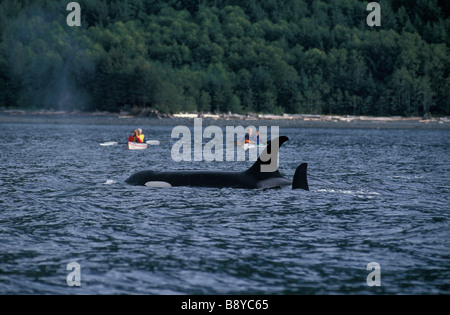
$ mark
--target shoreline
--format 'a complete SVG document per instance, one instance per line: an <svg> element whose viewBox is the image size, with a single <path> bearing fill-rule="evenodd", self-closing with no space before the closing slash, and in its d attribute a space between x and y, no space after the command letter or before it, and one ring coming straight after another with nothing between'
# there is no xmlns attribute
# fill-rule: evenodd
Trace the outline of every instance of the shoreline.
<svg viewBox="0 0 450 315"><path fill-rule="evenodd" d="M419 117L376 117L364 116L310 115L240 115L184 114L177 114L165 117L134 116L127 113L120 113L96 112L92 113L80 112L46 111L0 110L0 123L59 124L107 125L166 125L170 126L185 125L192 126L195 118L202 118L204 126L210 125L225 126L235 126L239 125L246 126L278 126L282 128L326 128L349 129L410 129L433 130L450 130L450 117L434 118L426 120Z"/></svg>

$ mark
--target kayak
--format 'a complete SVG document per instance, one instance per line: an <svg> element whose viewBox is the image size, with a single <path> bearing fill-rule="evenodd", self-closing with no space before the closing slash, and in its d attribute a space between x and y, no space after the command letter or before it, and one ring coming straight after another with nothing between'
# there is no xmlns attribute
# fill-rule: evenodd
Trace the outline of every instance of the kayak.
<svg viewBox="0 0 450 315"><path fill-rule="evenodd" d="M130 150L144 150L148 148L148 144L144 143L128 142L127 149Z"/></svg>
<svg viewBox="0 0 450 315"><path fill-rule="evenodd" d="M145 144L152 146L157 146L161 144L161 142L157 140L149 140L148 142L147 140ZM106 147L111 146L115 146L119 145L119 142L115 142L111 141L111 142L100 143L100 146L104 146ZM138 143L133 142L129 142L129 143L133 143L138 144ZM143 145L144 144L139 144L141 145ZM120 144L122 144L121 142Z"/></svg>

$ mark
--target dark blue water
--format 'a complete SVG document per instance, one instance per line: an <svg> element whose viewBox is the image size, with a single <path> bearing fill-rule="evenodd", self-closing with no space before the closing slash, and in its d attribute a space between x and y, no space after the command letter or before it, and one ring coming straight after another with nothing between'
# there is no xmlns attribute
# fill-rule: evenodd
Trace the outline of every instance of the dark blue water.
<svg viewBox="0 0 450 315"><path fill-rule="evenodd" d="M280 171L290 179L299 163L309 162L310 191L293 191L288 188L264 191L255 190L190 188L153 189L125 185L124 180L134 172L146 169L198 169L243 170L251 166L252 162L173 162L170 153L174 141L140 152L125 151L124 146L100 147L99 142L123 140L135 126L49 125L26 125L0 124L0 294L334 294L419 294L450 293L450 182L450 131L294 129L280 129L280 133L292 139L280 150ZM67 266L72 261L81 265L81 288L67 287ZM370 272L365 269L370 262L380 263L381 287L368 287L366 280ZM142 126L151 139L169 140L172 127Z"/></svg>

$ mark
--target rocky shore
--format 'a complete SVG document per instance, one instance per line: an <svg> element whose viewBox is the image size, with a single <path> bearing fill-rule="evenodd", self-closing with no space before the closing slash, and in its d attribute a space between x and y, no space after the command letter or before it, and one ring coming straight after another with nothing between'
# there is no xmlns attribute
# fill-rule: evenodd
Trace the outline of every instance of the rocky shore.
<svg viewBox="0 0 450 315"><path fill-rule="evenodd" d="M204 126L211 125L225 126L229 125L256 126L277 126L287 128L346 128L369 129L431 129L450 130L450 117L445 117L425 119L419 117L385 117L351 116L301 115L263 115L251 114L245 115L231 114L223 114L219 115L198 113L183 113L170 115L153 112L144 116L138 116L127 113L120 113L96 112L92 113L78 112L50 111L43 110L37 111L9 110L0 110L0 123L28 123L51 124L88 124L111 125L138 125L142 126L151 125L192 125L194 118L202 118Z"/></svg>

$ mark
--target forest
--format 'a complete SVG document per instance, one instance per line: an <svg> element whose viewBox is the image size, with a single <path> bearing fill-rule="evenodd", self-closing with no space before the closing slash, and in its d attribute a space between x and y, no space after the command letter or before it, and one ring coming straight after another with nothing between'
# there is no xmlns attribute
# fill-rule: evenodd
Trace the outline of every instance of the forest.
<svg viewBox="0 0 450 315"><path fill-rule="evenodd" d="M346 0L210 0L81 0L81 27L70 27L66 22L68 0L1 0L0 5L0 108L42 109L116 112L147 109L168 113L186 112L237 113L282 113L392 116L450 115L450 17L450 0L378 0L381 7L381 27L369 27L366 22L368 1Z"/></svg>

